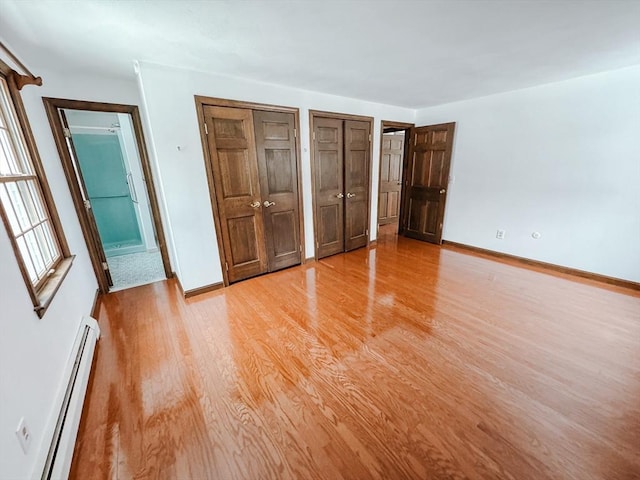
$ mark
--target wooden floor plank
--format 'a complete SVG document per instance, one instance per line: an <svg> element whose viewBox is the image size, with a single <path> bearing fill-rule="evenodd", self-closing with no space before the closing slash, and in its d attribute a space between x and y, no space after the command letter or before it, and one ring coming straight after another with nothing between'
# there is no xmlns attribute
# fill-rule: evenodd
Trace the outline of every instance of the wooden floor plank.
<svg viewBox="0 0 640 480"><path fill-rule="evenodd" d="M398 237L387 226L374 246L267 275L185 300L173 280L109 294L102 299L99 316L102 332L74 456L71 479L530 479L623 480L640 479L640 292L501 261Z"/></svg>

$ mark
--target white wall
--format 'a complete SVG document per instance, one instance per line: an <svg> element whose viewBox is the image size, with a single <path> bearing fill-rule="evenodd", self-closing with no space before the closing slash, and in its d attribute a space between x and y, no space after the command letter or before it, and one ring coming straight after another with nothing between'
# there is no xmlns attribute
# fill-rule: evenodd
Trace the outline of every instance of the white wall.
<svg viewBox="0 0 640 480"><path fill-rule="evenodd" d="M416 119L418 125L457 121L451 174L456 180L450 185L444 229L444 239L609 276L640 282L640 67L633 67L522 90L419 110ZM496 240L496 229L506 229L505 240ZM539 240L532 239L534 230L542 234Z"/></svg>
<svg viewBox="0 0 640 480"><path fill-rule="evenodd" d="M22 92L26 109L71 251L77 258L42 320L35 314L9 242L9 236L0 221L0 479L25 479L41 467L43 459L41 455L46 453L59 406L61 388L67 383L62 374L83 315L89 314L97 287L95 277L43 105L41 97L48 96L74 99L139 104L139 98L135 82L127 82L101 77L91 77L71 72L60 73L44 71L31 65L36 74L43 76L43 87L25 86ZM14 432L22 416L31 430L32 442L27 456L22 452Z"/></svg>
<svg viewBox="0 0 640 480"><path fill-rule="evenodd" d="M371 216L370 237L375 238L377 220L377 189L379 170L380 120L414 122L414 110L363 101L211 74L142 63L139 67L139 83L145 106L153 151L159 170L171 232L175 245L177 272L183 286L187 290L222 281L222 271L218 251L195 104L194 95L199 95L295 107L300 109L300 135L302 151L302 183L306 257L313 257L313 216L312 211L309 134L309 109L370 116L375 118L373 137Z"/></svg>

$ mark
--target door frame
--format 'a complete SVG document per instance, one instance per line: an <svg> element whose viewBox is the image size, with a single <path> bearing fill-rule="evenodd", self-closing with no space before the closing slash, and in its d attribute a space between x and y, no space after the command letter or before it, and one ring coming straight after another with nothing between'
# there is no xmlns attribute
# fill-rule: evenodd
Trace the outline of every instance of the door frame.
<svg viewBox="0 0 640 480"><path fill-rule="evenodd" d="M305 264L305 245L302 186L300 129L299 108L283 106L205 96L197 95L194 96L206 171L213 217L215 228L224 286L229 286L228 273L224 267L226 255L221 234L221 226L220 213L216 193L210 155L208 147L207 133L205 127L204 106L225 107L294 114L295 133L298 194L300 254L301 264Z"/></svg>
<svg viewBox="0 0 640 480"><path fill-rule="evenodd" d="M379 203L381 184L382 154L384 137L383 136L385 128L396 128L396 131L403 130L405 131L404 147L401 182L400 198L399 199L400 205L398 219L398 233L400 234L404 229L403 215L404 211L404 198L406 182L405 175L408 163L408 158L410 147L410 143L412 136L412 129L415 128L415 124L395 121L381 120L380 137L380 152L378 178L378 201ZM379 230L378 218L376 218L376 228Z"/></svg>
<svg viewBox="0 0 640 480"><path fill-rule="evenodd" d="M369 142L369 178L368 193L369 197L367 207L367 229L369 232L367 236L367 247L371 242L371 219L372 189L372 176L374 125L374 117L323 111L319 110L309 110L309 130L310 152L311 181L312 185L312 201L313 217L314 239L314 259L318 260L318 252L316 208L316 174L315 176L316 164L314 142L313 136L315 123L314 122L316 117L330 118L335 119L360 121L369 123L371 138Z"/></svg>
<svg viewBox="0 0 640 480"><path fill-rule="evenodd" d="M117 104L46 97L42 97L48 118L77 214L93 268L97 278L99 291L104 294L110 292L106 274L103 268L98 248L102 249L101 241L93 231L82 197L81 191L77 181L72 159L66 143L62 122L58 113L59 109L128 114L130 115L145 181L154 227L166 277L170 279L173 275L169 259L168 251L151 167L146 146L139 109L136 105Z"/></svg>

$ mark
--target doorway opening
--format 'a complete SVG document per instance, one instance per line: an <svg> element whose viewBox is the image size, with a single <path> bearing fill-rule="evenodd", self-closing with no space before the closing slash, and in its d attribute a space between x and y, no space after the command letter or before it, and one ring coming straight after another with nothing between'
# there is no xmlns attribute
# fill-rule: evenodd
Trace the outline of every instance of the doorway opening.
<svg viewBox="0 0 640 480"><path fill-rule="evenodd" d="M423 126L396 122L383 121L381 125L381 142L378 213L378 232L388 234L393 230L399 234L415 239L437 244L442 244L443 227L455 128L455 122L442 124Z"/></svg>
<svg viewBox="0 0 640 480"><path fill-rule="evenodd" d="M384 229L399 231L400 227L403 179L403 174L408 156L409 142L411 135L412 124L403 124L396 122L382 121L381 128L380 170L379 177L378 204L378 227L389 225Z"/></svg>
<svg viewBox="0 0 640 480"><path fill-rule="evenodd" d="M398 233L402 231L402 204L404 180L403 176L405 171L409 154L412 124L392 121L381 121L381 130L380 163L378 194L378 235L385 233Z"/></svg>
<svg viewBox="0 0 640 480"><path fill-rule="evenodd" d="M143 141L137 107L53 99L44 99L50 121L95 270L101 292L115 291L167 279L171 274L150 168Z"/></svg>

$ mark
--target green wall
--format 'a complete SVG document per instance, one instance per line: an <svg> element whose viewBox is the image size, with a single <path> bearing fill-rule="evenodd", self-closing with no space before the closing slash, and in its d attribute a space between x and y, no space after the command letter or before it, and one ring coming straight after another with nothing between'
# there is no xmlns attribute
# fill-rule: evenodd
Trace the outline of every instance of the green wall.
<svg viewBox="0 0 640 480"><path fill-rule="evenodd" d="M103 246L107 255L116 255L123 252L126 247L126 253L145 250L133 203L129 191L125 166L119 141L117 135L81 134L74 133L72 137L80 166L92 207Z"/></svg>

